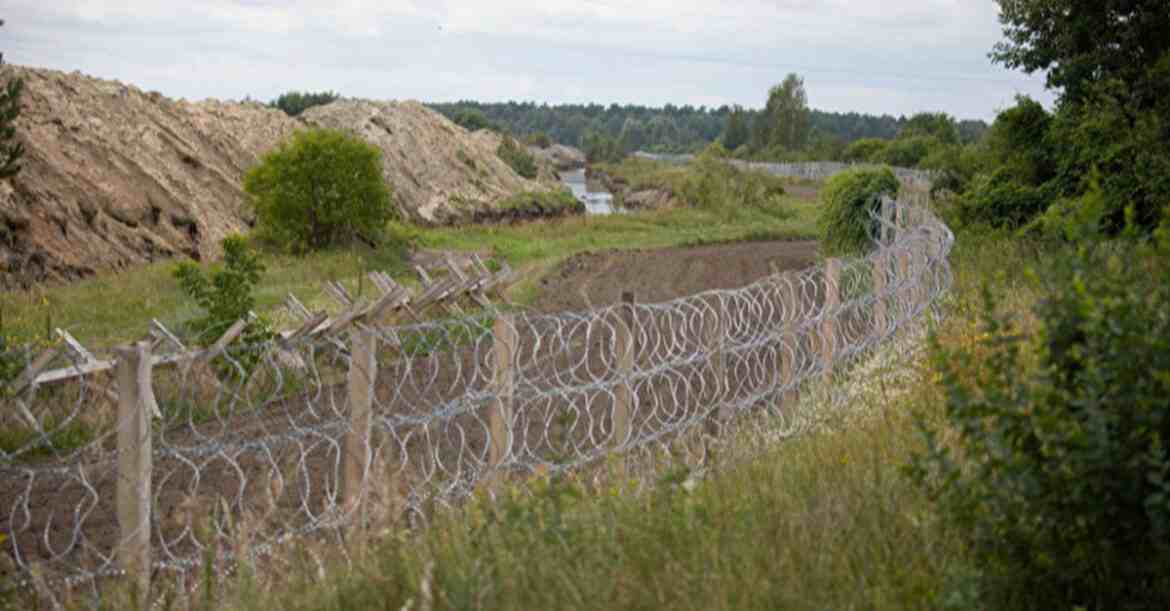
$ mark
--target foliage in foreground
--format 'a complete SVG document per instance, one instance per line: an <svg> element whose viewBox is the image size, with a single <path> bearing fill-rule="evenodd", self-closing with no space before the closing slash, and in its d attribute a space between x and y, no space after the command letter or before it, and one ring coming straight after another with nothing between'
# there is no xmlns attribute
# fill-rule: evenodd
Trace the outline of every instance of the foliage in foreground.
<svg viewBox="0 0 1170 611"><path fill-rule="evenodd" d="M883 169L856 169L841 173L828 180L821 194L822 212L818 220L821 253L829 257L849 256L863 253L871 247L880 227L877 217L881 210L881 200L883 196L893 197L899 189L899 182L891 170Z"/></svg>
<svg viewBox="0 0 1170 611"><path fill-rule="evenodd" d="M935 363L948 394L945 403L948 427L925 427L929 450L915 460L911 472L970 546L974 576L954 582L953 598L995 608L1164 608L1170 595L1170 321L1170 242L1157 249L1119 252L1115 245L1098 247L1112 252L1077 254L1034 310L1042 328L1035 340L1029 343L1011 322L995 314L995 301L987 291L984 338L976 348L953 349L936 346ZM959 437L954 445L940 441L951 430ZM1029 348L1039 362L1031 366Z"/></svg>
<svg viewBox="0 0 1170 611"><path fill-rule="evenodd" d="M244 178L244 188L256 213L256 230L264 238L293 252L303 252L321 249L357 238L376 243L387 222L397 215L390 191L382 175L380 150L357 137L335 130L311 129L296 133L292 138L269 153Z"/></svg>

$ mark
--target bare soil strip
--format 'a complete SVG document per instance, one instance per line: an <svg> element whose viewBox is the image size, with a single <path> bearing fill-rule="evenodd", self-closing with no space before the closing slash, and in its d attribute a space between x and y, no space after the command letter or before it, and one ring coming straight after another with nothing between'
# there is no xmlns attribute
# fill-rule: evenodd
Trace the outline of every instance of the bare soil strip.
<svg viewBox="0 0 1170 611"><path fill-rule="evenodd" d="M817 241L773 241L681 248L609 251L574 255L549 273L540 283L541 295L533 306L540 311L553 312L576 310L613 304L620 300L623 291L634 291L639 302L648 303L665 301L712 289L734 289L750 284L776 270L798 270L811 266L816 260Z"/></svg>

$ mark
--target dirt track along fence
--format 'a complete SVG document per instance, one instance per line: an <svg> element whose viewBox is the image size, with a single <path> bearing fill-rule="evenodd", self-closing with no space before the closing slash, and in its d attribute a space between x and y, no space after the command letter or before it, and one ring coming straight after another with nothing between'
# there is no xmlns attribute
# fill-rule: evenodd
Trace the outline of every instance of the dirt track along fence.
<svg viewBox="0 0 1170 611"><path fill-rule="evenodd" d="M611 307L552 315L485 308L481 313L404 325L382 325L379 317L353 313L343 334L290 333L274 343L245 346L227 345L182 358L156 356L160 342L141 342L120 348L107 366L59 383L26 384L0 414L9 437L0 456L0 531L7 536L0 554L0 579L24 586L60 581L97 590L102 579L120 576L144 589L168 574L181 581L203 562L258 561L274 547L299 537L353 538L372 526L425 524L437 507L455 507L475 491L540 473L560 473L615 460L633 478L665 458L702 461L706 444L677 443L688 436L719 435L750 415L766 414L781 436L798 434L817 420L800 393L824 392L830 381L919 322L952 282L947 259L954 235L924 207L887 202L878 248L864 258L833 260L806 270L771 275L741 289L711 291L664 303L640 304L629 298Z"/></svg>

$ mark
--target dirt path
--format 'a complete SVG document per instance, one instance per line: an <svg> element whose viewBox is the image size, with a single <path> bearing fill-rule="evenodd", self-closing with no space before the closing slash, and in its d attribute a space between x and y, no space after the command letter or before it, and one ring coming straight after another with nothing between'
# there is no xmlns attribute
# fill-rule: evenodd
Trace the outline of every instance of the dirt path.
<svg viewBox="0 0 1170 611"><path fill-rule="evenodd" d="M660 302L712 289L729 289L741 287L764 277L775 267L781 270L801 269L815 262L817 242L813 241L777 241L773 242L755 242L687 248L610 251L574 255L556 268L540 282L541 295L534 305L536 309L547 312L584 309L589 306L600 306L618 302L623 291L633 290L639 302Z"/></svg>

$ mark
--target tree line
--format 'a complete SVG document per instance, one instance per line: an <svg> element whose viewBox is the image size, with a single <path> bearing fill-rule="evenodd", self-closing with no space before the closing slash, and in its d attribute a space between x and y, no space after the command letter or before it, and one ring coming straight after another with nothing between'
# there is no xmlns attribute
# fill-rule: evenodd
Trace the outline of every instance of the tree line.
<svg viewBox="0 0 1170 611"><path fill-rule="evenodd" d="M548 139L560 143L583 148L605 146L624 151L641 150L666 153L696 152L718 139L729 151L749 143L760 149L769 148L772 132L778 129L772 120L776 112L795 109L786 97L775 99L771 96L762 110L728 105L716 107L666 104L663 108L635 105L570 104L554 105L515 101L492 103L467 100L450 103L432 103L428 106L469 129L492 129L509 133L520 138ZM900 116L828 112L807 108L807 98L797 106L807 110L806 122L785 133L782 142L791 150L804 150L811 147L842 150L851 143L864 138L892 139L901 132L911 118ZM975 140L987 127L983 121L958 121L956 125L963 140ZM803 80L791 74L778 88L783 96L804 95Z"/></svg>

